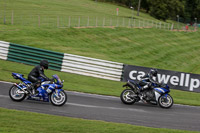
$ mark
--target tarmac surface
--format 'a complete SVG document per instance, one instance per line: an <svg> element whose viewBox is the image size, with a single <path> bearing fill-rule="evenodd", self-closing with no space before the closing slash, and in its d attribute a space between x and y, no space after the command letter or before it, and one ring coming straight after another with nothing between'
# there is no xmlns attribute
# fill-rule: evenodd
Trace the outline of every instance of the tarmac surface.
<svg viewBox="0 0 200 133"><path fill-rule="evenodd" d="M0 82L0 107L11 109L21 110L33 112L49 114L63 116L79 118L87 119L92 120L101 120L109 122L124 123L135 125L150 127L175 129L195 131L200 131L200 107L181 105L174 104L170 109L163 109L156 105L153 105L141 103L136 103L132 105L126 105L122 103L119 97L107 96L91 94L82 93L76 92L66 91L68 98L66 104L60 107L53 106L51 103L36 101L29 100L25 100L21 102L15 102L11 100L8 93L10 88L13 84L6 82Z"/></svg>

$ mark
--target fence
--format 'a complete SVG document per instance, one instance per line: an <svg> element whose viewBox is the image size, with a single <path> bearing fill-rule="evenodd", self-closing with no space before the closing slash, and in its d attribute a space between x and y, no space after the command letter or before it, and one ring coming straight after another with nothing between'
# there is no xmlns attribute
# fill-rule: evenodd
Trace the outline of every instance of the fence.
<svg viewBox="0 0 200 133"><path fill-rule="evenodd" d="M0 59L17 62L32 65L38 65L41 59L46 59L50 62L49 68L53 70L57 70L60 71L73 73L78 74L95 77L112 80L117 81L121 81L121 80L123 65L122 63L113 62L109 61L92 58L75 55L63 53L55 52L47 50L32 47L1 41L0 42Z"/></svg>
<svg viewBox="0 0 200 133"><path fill-rule="evenodd" d="M105 17L95 16L97 17L91 16L60 16L62 15L55 16L47 15L49 16L41 15L15 15L13 11L12 12L8 14L8 12L6 16L0 16L1 20L0 22L1 24L14 25L31 26L44 27L55 27L59 28L76 27L119 27L138 28L156 28L170 30L173 28L179 27L171 23L168 23L154 20L142 19L137 19L133 17L132 18L126 17L121 17L115 16ZM179 25L181 28L180 24Z"/></svg>

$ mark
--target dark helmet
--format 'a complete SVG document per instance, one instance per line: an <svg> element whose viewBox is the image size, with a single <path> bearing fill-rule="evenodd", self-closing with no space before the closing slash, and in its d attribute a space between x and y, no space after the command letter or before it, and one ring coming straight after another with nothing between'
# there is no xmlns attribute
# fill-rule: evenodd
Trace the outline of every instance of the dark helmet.
<svg viewBox="0 0 200 133"><path fill-rule="evenodd" d="M48 69L48 63L49 65L48 60L41 60L40 62L40 66L43 66L45 68L43 69Z"/></svg>
<svg viewBox="0 0 200 133"><path fill-rule="evenodd" d="M149 74L156 77L158 72L157 69L151 69L149 73L151 73Z"/></svg>

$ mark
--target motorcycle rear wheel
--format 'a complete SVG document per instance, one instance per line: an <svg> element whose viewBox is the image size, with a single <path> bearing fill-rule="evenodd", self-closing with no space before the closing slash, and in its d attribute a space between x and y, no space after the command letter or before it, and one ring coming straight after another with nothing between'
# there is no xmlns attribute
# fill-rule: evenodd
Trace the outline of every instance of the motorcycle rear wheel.
<svg viewBox="0 0 200 133"><path fill-rule="evenodd" d="M59 95L56 94L56 92L55 90L52 94L51 92L50 99L51 103L56 106L61 106L65 104L67 100L67 93L66 95L65 91L60 91Z"/></svg>
<svg viewBox="0 0 200 133"><path fill-rule="evenodd" d="M10 88L9 93L9 95L12 100L14 101L18 101L19 102L25 99L26 95L25 93L21 94L20 92L20 94L17 92L21 90L16 86L14 85Z"/></svg>
<svg viewBox="0 0 200 133"><path fill-rule="evenodd" d="M165 96L163 95L159 97L158 102L159 106L163 108L170 108L173 104L173 99L169 94Z"/></svg>
<svg viewBox="0 0 200 133"><path fill-rule="evenodd" d="M134 91L130 89L127 89L123 90L120 96L121 101L125 104L134 104L136 101L137 100L133 98L133 96L137 96L134 92Z"/></svg>

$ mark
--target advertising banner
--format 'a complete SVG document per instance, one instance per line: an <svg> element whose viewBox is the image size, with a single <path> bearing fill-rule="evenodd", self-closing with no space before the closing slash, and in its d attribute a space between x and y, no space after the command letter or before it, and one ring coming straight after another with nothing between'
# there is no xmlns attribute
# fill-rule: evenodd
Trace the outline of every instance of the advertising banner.
<svg viewBox="0 0 200 133"><path fill-rule="evenodd" d="M169 85L170 87L170 88L174 89L183 90L187 91L200 92L200 75L196 74L187 73L174 71L167 70L157 69L158 70L158 74L156 80L157 81L160 83L162 82ZM145 67L136 66L130 65L124 65L124 69L122 79L122 81L126 82L129 78L130 79L138 81L140 80L142 76L143 76L150 71L151 68Z"/></svg>

